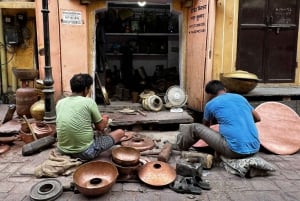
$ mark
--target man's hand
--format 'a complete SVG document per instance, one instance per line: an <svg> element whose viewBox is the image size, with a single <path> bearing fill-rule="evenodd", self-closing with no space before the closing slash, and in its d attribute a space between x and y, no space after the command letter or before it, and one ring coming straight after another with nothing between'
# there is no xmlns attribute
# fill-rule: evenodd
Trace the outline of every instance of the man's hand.
<svg viewBox="0 0 300 201"><path fill-rule="evenodd" d="M97 130L104 131L104 129L108 127L109 120L109 116L107 115L102 115L102 120L99 122L95 124L95 127Z"/></svg>

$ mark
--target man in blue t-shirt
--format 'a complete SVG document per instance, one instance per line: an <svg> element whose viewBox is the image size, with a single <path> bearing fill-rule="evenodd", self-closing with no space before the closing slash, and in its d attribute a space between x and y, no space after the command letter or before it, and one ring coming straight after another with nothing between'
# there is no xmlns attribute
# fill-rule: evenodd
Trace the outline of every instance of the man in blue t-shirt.
<svg viewBox="0 0 300 201"><path fill-rule="evenodd" d="M260 143L258 136L258 132L255 123L261 120L259 115L244 97L238 94L231 93L227 93L223 83L217 80L212 80L206 85L205 90L209 97L209 100L205 106L203 118L203 124L196 123L190 124L180 124L180 133L177 137L177 141L174 147L175 149L186 150L201 138L219 154L229 158L242 158L253 155L259 151ZM219 132L217 132L209 128L209 127L215 119L219 125Z"/></svg>

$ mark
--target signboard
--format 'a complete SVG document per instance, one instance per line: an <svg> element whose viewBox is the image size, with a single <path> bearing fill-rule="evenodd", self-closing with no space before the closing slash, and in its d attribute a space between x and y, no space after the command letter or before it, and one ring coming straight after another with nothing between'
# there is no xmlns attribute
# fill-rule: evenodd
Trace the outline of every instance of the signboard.
<svg viewBox="0 0 300 201"><path fill-rule="evenodd" d="M187 78L186 83L186 90L189 98L188 101L188 106L193 109L197 111L202 111L202 107L204 98L204 85L205 77L206 57L207 35L208 9L208 0L193 0L193 6L189 9L188 14L187 41L187 55L186 74Z"/></svg>
<svg viewBox="0 0 300 201"><path fill-rule="evenodd" d="M62 24L75 25L81 25L83 24L82 17L82 13L78 11L63 11L62 14L61 22Z"/></svg>

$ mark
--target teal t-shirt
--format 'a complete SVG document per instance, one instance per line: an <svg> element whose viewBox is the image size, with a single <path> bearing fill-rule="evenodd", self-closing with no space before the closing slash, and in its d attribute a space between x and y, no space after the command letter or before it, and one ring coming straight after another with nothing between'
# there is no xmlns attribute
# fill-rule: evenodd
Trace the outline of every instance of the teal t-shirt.
<svg viewBox="0 0 300 201"><path fill-rule="evenodd" d="M248 154L255 153L260 149L260 144L258 135L258 131L256 127L252 113L254 109L244 97L238 94L229 93L225 93L214 98L207 103L204 110L204 119L208 121L214 118L216 119L219 125L219 130L220 134L224 137L227 143L231 150L237 153L244 154Z"/></svg>
<svg viewBox="0 0 300 201"><path fill-rule="evenodd" d="M103 119L102 118L97 106L96 102L92 99L87 97L79 96L71 96L62 99L57 102L56 107L56 112L57 116L56 121L57 136L58 142L58 148L65 153L78 153L83 151L87 149L93 142L93 138L94 134L92 124L99 122Z"/></svg>

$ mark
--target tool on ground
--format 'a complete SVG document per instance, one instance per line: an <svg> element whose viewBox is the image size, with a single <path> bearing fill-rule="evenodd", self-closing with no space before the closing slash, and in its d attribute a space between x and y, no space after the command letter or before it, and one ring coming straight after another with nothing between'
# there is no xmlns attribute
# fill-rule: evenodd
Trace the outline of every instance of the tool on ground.
<svg viewBox="0 0 300 201"><path fill-rule="evenodd" d="M137 112L143 116L147 116L147 114L138 109Z"/></svg>
<svg viewBox="0 0 300 201"><path fill-rule="evenodd" d="M168 162L169 159L172 153L172 147L171 143L170 143L167 141L166 141L163 146L158 156L158 161Z"/></svg>
<svg viewBox="0 0 300 201"><path fill-rule="evenodd" d="M16 105L14 104L9 104L8 107L8 109L2 122L2 124L3 124L11 120L12 120L14 114L16 110Z"/></svg>
<svg viewBox="0 0 300 201"><path fill-rule="evenodd" d="M22 155L25 156L29 156L41 151L42 150L50 146L56 142L56 138L55 138L52 136L46 136L48 137L41 138L39 139L24 145L23 144L22 151Z"/></svg>
<svg viewBox="0 0 300 201"><path fill-rule="evenodd" d="M23 117L30 131L30 132L32 135L35 141L36 140L38 139L33 129L26 116L27 115L23 115Z"/></svg>
<svg viewBox="0 0 300 201"><path fill-rule="evenodd" d="M145 156L156 155L160 155L158 154L162 151L159 149L153 149L151 150L147 150L140 152L141 154L141 156Z"/></svg>
<svg viewBox="0 0 300 201"><path fill-rule="evenodd" d="M214 159L213 155L205 153L197 152L186 151L182 151L181 156L181 157L186 159L187 161L194 162L200 162L203 166L203 168L207 169L211 169L213 164L213 159Z"/></svg>

